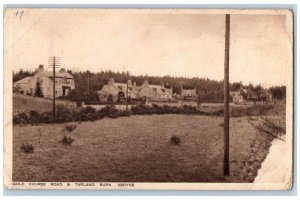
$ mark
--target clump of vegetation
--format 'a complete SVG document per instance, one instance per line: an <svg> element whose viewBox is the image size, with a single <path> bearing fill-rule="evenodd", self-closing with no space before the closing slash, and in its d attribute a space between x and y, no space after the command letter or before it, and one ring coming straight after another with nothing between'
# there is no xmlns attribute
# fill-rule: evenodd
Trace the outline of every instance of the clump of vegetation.
<svg viewBox="0 0 300 200"><path fill-rule="evenodd" d="M172 106L166 105L160 106L156 104L152 104L152 106L142 104L142 105L133 106L131 109L133 114L141 115L162 114L193 114L208 115L210 114L199 110L198 107L185 105L181 107L179 106Z"/></svg>
<svg viewBox="0 0 300 200"><path fill-rule="evenodd" d="M27 124L29 119L29 117L26 113L22 112L23 113L20 113L16 115L13 116L13 123L16 124Z"/></svg>
<svg viewBox="0 0 300 200"><path fill-rule="evenodd" d="M70 145L76 140L71 137L72 136L67 136L65 135L61 141L63 144Z"/></svg>
<svg viewBox="0 0 300 200"><path fill-rule="evenodd" d="M59 105L55 116L50 112L38 113L32 110L29 115L25 113L16 114L13 119L14 124L19 124L42 123L62 123L76 121L93 121L101 119L105 117L114 118L130 116L133 113L130 111L124 111L116 109L114 105L108 105L98 111L94 108L89 106L85 107L78 111L70 109L64 106ZM72 127L67 127L67 129L75 129L74 125L70 126Z"/></svg>
<svg viewBox="0 0 300 200"><path fill-rule="evenodd" d="M238 171L239 171L238 175L242 181L250 182L254 181L259 169L261 168L261 164L265 159L268 153L269 153L269 149L271 145L273 138L268 135L258 135L250 144L250 150L249 154L247 158L241 161L236 161L236 163L238 167Z"/></svg>
<svg viewBox="0 0 300 200"><path fill-rule="evenodd" d="M261 167L261 164L266 158L273 140L274 139L285 140L281 136L286 133L285 124L285 117L269 117L263 116L261 117L248 117L248 121L260 134L257 135L256 138L251 141L249 150L249 154L247 158L241 161L237 161L237 164L239 172L238 174L241 180L248 182L253 182L257 175L258 171Z"/></svg>
<svg viewBox="0 0 300 200"><path fill-rule="evenodd" d="M73 132L77 127L77 125L75 124L67 124L64 126L64 130L66 130L68 132Z"/></svg>
<svg viewBox="0 0 300 200"><path fill-rule="evenodd" d="M21 149L24 153L33 153L34 151L34 146L32 144L26 143L24 144L22 144Z"/></svg>
<svg viewBox="0 0 300 200"><path fill-rule="evenodd" d="M50 112L39 113L35 111L31 111L29 114L21 113L14 115L13 120L13 124L26 124L49 123L61 123L79 121L93 121L101 119L105 117L112 118L125 117L133 115L141 115L164 114L177 114L194 115L217 116L223 116L224 113L222 109L212 112L205 112L194 106L182 105L184 106L174 106L166 105L160 106L156 104L148 105L142 104L138 104L140 105L132 106L130 110L126 111L117 109L114 105L108 105L101 109L97 110L90 106L85 107L80 109L79 111L62 105L58 105L57 108L56 115L55 116ZM255 105L250 107L240 108L231 108L230 113L230 117L252 116L267 115L273 107L272 105Z"/></svg>
<svg viewBox="0 0 300 200"><path fill-rule="evenodd" d="M281 136L286 134L285 119L285 117L273 118L262 116L262 117L255 119L257 118L248 117L248 123L250 124L261 133L267 134L273 138L274 138L285 141L281 137Z"/></svg>
<svg viewBox="0 0 300 200"><path fill-rule="evenodd" d="M176 135L172 135L169 139L169 143L173 145L179 145L181 141L180 137Z"/></svg>
<svg viewBox="0 0 300 200"><path fill-rule="evenodd" d="M38 80L36 83L35 94L36 97L44 97L41 86L41 84Z"/></svg>
<svg viewBox="0 0 300 200"><path fill-rule="evenodd" d="M251 105L253 106L241 107L231 107L230 110L230 117L236 117L251 116L268 115L268 113L275 107L272 105ZM224 114L224 109L222 108L212 112L213 117L214 116L223 116Z"/></svg>

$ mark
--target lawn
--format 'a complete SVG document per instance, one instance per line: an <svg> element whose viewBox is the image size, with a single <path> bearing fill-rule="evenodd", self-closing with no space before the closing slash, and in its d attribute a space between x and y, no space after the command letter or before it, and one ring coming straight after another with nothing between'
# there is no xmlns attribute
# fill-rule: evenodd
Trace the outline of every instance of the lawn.
<svg viewBox="0 0 300 200"><path fill-rule="evenodd" d="M13 112L14 114L24 112L28 113L32 110L33 110L40 113L52 111L52 108L53 102L51 99L47 99L43 98L29 96L17 94L13 94ZM75 107L75 104L76 103L65 100L56 100L56 104L59 105L64 105L64 106L72 108Z"/></svg>
<svg viewBox="0 0 300 200"><path fill-rule="evenodd" d="M230 152L231 176L227 178L222 177L223 157L223 118L195 115L179 115L171 114L165 115L133 116L114 119L106 118L98 121L77 123L77 127L73 132L68 134L76 140L70 146L59 142L67 132L63 131L65 124L51 124L13 126L13 181L41 181L54 182L58 181L87 182L95 181L100 182L252 182L261 163L268 152L268 148L258 150L253 154L253 144L260 143L266 143L266 136L256 131L247 121L247 117L237 117L231 119L230 128ZM33 144L35 148L33 153L26 154L19 148L26 142ZM168 142L171 135L176 135L180 137L181 141L179 145L173 145Z"/></svg>

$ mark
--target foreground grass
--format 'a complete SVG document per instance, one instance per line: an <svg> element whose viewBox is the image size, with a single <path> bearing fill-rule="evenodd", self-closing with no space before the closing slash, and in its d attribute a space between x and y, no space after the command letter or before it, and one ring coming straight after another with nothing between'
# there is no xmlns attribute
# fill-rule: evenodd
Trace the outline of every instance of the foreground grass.
<svg viewBox="0 0 300 200"><path fill-rule="evenodd" d="M132 116L127 118L105 119L99 121L78 123L77 127L71 135L75 140L72 145L67 146L59 142L65 134L62 130L65 124L13 126L13 181L82 181L141 182L251 182L257 174L258 165L253 171L254 162L259 165L265 157L268 149L252 153L253 141L266 141L266 136L259 133L248 123L246 117L236 118L231 119L230 130L231 176L225 179L222 175L223 145L223 118L219 117L175 115L138 116ZM20 150L20 146L27 142L33 143L35 150L33 154L25 154ZM172 145L168 143L170 135L178 135L181 140L180 145Z"/></svg>

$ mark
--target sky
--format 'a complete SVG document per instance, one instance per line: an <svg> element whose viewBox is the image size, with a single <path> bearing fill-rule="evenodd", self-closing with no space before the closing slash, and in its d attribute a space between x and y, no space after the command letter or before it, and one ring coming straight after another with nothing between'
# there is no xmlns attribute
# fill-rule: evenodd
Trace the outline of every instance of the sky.
<svg viewBox="0 0 300 200"><path fill-rule="evenodd" d="M222 80L224 76L225 20L225 14L219 14L153 13L137 13L99 12L95 9L87 11L77 10L72 11L44 10L33 9L24 11L23 16L17 15L6 16L6 21L10 29L10 38L5 50L11 50L13 70L25 69L34 70L41 64L47 65L49 56L57 56L61 58L62 66L73 71L87 70L98 72L102 70L123 71L128 71L136 76L142 74L163 76L164 75L208 78L216 80ZM282 15L247 15L231 14L230 43L230 82L241 81L245 84L251 83L265 86L280 85L286 85L287 70L291 65L291 42L286 25L286 17Z"/></svg>

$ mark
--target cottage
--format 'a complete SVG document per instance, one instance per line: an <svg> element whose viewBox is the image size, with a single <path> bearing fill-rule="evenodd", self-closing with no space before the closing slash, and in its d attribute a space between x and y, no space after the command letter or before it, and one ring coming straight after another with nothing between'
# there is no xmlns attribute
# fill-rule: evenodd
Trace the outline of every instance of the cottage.
<svg viewBox="0 0 300 200"><path fill-rule="evenodd" d="M145 97L150 100L157 101L167 101L172 99L172 88L170 89L165 88L163 84L159 85L152 85L147 82L149 81L144 81L143 85L139 88L138 93L139 97Z"/></svg>
<svg viewBox="0 0 300 200"><path fill-rule="evenodd" d="M27 77L25 77L25 78L18 81L13 84L14 88L15 91L22 94L30 94L29 85L28 86L29 80L33 77L31 76Z"/></svg>
<svg viewBox="0 0 300 200"><path fill-rule="evenodd" d="M104 85L102 89L98 92L98 96L100 101L108 101L119 102L123 100L121 99L126 99L126 94L128 94L128 97L132 99L141 98L145 98L149 100L158 101L166 101L172 99L172 88L168 89L163 86L165 85L152 85L147 82L149 81L145 81L141 86L136 86L136 83L132 83L131 80L128 80L128 92L127 89L127 84L125 83L117 83L111 78L110 78L107 85Z"/></svg>
<svg viewBox="0 0 300 200"><path fill-rule="evenodd" d="M182 99L189 100L196 100L198 96L196 93L196 88L192 89L182 89L181 91L181 95Z"/></svg>
<svg viewBox="0 0 300 200"><path fill-rule="evenodd" d="M240 91L232 91L231 90L230 95L232 98L233 102L242 102L246 100L245 98Z"/></svg>
<svg viewBox="0 0 300 200"><path fill-rule="evenodd" d="M108 80L108 84L103 86L103 88L99 91L98 92L98 97L100 101L108 101L110 97L113 102L119 102L123 99L126 98L126 94L128 94L128 97L131 98L137 98L138 94L136 90L136 83L134 83L132 84L131 80L128 80L128 92L127 89L127 84L125 83L115 83L112 77Z"/></svg>
<svg viewBox="0 0 300 200"><path fill-rule="evenodd" d="M53 72L45 71L43 65L40 65L37 72L34 76L30 77L27 77L21 80L14 83L14 87L18 92L29 95L34 96L36 90L37 84L39 82L42 93L45 98L49 98L52 99L53 97ZM73 76L66 72L64 68L61 68L55 75L55 96L58 97L62 96L66 96L71 89L75 89L75 84Z"/></svg>

